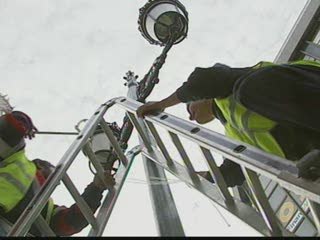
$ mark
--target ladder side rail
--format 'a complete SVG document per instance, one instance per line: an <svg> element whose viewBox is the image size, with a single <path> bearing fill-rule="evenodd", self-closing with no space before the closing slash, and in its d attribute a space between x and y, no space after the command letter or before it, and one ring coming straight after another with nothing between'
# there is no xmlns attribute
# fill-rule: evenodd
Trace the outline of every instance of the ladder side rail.
<svg viewBox="0 0 320 240"><path fill-rule="evenodd" d="M189 171L186 167L176 162L172 165L169 165L162 155L160 151L154 148L152 152L149 151L145 148L142 149L142 154L156 163L177 177L182 181L195 189L237 217L265 236L271 236L270 231L260 214L256 210L244 203L236 199L233 203L227 202L223 196L222 196L218 186L208 181L201 176L197 176L200 178L200 182L194 182L190 176Z"/></svg>
<svg viewBox="0 0 320 240"><path fill-rule="evenodd" d="M156 218L156 225L159 236L185 236L184 231L174 199L169 185L167 181L166 175L163 167L157 164L150 159L144 155L142 155L143 162L149 189L150 197L152 201L153 211ZM135 126L139 129L144 132L147 142L144 142L142 138L139 135L139 140L141 145L150 150L153 151L152 146L160 148L160 152L169 165L174 166L172 160L155 128L154 129L152 123L148 125L143 121L137 118L132 114L130 117L130 119ZM159 185L152 185L152 177L156 177L162 179L163 184ZM148 134L148 127L152 132Z"/></svg>
<svg viewBox="0 0 320 240"><path fill-rule="evenodd" d="M320 0L309 0L306 4L304 8L298 18L293 28L290 32L275 59L274 62L278 63L282 63L296 59L301 57L301 53L298 51L302 49L301 45L303 45L306 41L311 40L314 36L317 29L319 20L320 12Z"/></svg>
<svg viewBox="0 0 320 240"><path fill-rule="evenodd" d="M320 203L320 193L319 184L297 177L296 175L299 171L296 165L296 163L265 152L259 149L235 140L230 139L225 136L205 128L176 117L166 113L160 113L155 116L146 116L145 119L165 128L166 129L187 138L208 149L216 152L229 159L279 183L283 187L300 195L307 197L316 202ZM120 101L116 100L116 104L124 108L130 112L134 112L142 104L125 98ZM164 119L160 117L165 115L168 116Z"/></svg>
<svg viewBox="0 0 320 240"><path fill-rule="evenodd" d="M184 231L174 201L169 185L170 184L156 185L148 184L151 201L156 221L157 230L160 236L185 236ZM144 134L147 127L143 122L137 120L133 114L127 112L126 115L130 121L136 128L139 134L139 142L152 151L150 144L155 145L157 144L165 158L172 164L171 158L160 138L159 138L156 130L152 126L148 126L152 134ZM156 177L162 179L167 182L165 173L163 168L153 163L151 160L144 156L142 156L146 177L148 182L151 183L152 178ZM129 84L129 91L126 97L136 100L138 100L137 92L141 92L137 89L138 85L135 77L127 78L131 83ZM147 91L147 95L139 95L139 101L143 101L153 87L152 87ZM171 48L172 44L169 43L164 50L162 56L166 56L166 52ZM153 78L147 78L147 82L147 86L155 85L149 81ZM142 88L146 87L145 83L140 82ZM125 102L125 99L120 100ZM162 201L159 201L160 197ZM140 127L139 121L141 123ZM153 139L151 138L153 134Z"/></svg>
<svg viewBox="0 0 320 240"><path fill-rule="evenodd" d="M150 196L152 203L154 214L156 216L155 220L158 233L159 236L170 237L184 237L185 235L181 220L171 191L170 186L166 179L164 168L160 165L157 164L149 158L142 154L142 158L144 162L144 166L147 180L149 188ZM155 176L164 180L161 185L152 185L152 177Z"/></svg>
<svg viewBox="0 0 320 240"><path fill-rule="evenodd" d="M76 157L93 133L99 122L109 107L114 104L114 100L110 100L109 102L104 104L100 106L93 116L89 119L83 129L62 157L54 170L50 175L47 180L44 184L40 189L39 193L35 195L21 215L13 226L8 235L9 236L25 236L28 230L39 215L46 204L52 193L55 189Z"/></svg>
<svg viewBox="0 0 320 240"><path fill-rule="evenodd" d="M229 154L227 155L237 160L235 161L241 163L241 159L245 164L256 163L253 165L263 165L267 172L274 173L278 173L283 170L288 170L297 174L298 170L296 164L291 161L266 153L259 149L235 140L230 139L225 136L203 127L166 113L159 113L155 116L146 116L144 120L150 121L166 129L196 142L205 147L207 146L218 152L223 155ZM116 104L118 104L133 114L141 104L141 103L128 99L125 101L116 101ZM253 159L259 157L259 161Z"/></svg>
<svg viewBox="0 0 320 240"><path fill-rule="evenodd" d="M128 160L127 165L120 165L120 166L115 177L116 184L114 185L112 189L109 189L109 191L100 207L96 217L98 224L98 229L91 228L88 234L88 237L98 236L102 236L103 232L105 229L109 220L111 215L120 193L127 176L134 160L135 156L141 152L141 149L140 144L129 151L127 152L126 157Z"/></svg>
<svg viewBox="0 0 320 240"><path fill-rule="evenodd" d="M252 194L255 199L258 206L259 210L263 217L266 223L271 231L273 236L281 236L282 231L282 227L279 225L278 220L271 206L260 182L257 174L253 171L249 169L242 167L242 170L244 174L250 189L253 194Z"/></svg>
<svg viewBox="0 0 320 240"><path fill-rule="evenodd" d="M196 173L192 163L185 150L178 136L170 131L168 131L172 141L174 144L180 155L188 170L191 178L196 182L200 181L200 180L197 173L196 175Z"/></svg>
<svg viewBox="0 0 320 240"><path fill-rule="evenodd" d="M215 162L214 158L209 150L203 147L200 147L202 153L206 161L205 161L209 169L211 176L215 181L215 182L218 186L221 193L224 197L226 201L231 202L235 201L234 200L229 191L226 183L222 174L220 170Z"/></svg>

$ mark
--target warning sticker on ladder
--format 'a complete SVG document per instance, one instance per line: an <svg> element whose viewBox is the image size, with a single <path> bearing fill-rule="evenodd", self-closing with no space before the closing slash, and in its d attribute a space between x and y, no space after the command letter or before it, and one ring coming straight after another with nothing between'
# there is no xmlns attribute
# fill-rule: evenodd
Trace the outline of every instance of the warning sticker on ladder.
<svg viewBox="0 0 320 240"><path fill-rule="evenodd" d="M291 232L294 232L297 228L301 224L305 217L304 216L302 212L300 211L298 211L290 222L286 228ZM301 207L306 213L308 210L308 205L307 201L304 201Z"/></svg>
<svg viewBox="0 0 320 240"><path fill-rule="evenodd" d="M297 209L297 208L293 202L289 200L290 201L286 201L281 207L278 213L278 216L281 222L284 226L286 226L292 218L295 213Z"/></svg>

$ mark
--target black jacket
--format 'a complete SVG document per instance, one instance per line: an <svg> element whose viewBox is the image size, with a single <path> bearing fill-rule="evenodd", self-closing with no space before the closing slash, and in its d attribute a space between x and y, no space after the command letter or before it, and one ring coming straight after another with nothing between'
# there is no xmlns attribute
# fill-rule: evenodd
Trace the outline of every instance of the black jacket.
<svg viewBox="0 0 320 240"><path fill-rule="evenodd" d="M241 68L233 68L219 63L209 68L197 68L176 92L178 97L181 102L188 102L202 99L223 98L233 94L239 102L249 109L275 121L278 123L271 133L282 148L288 160L297 160L313 149L317 148L320 149L320 111L318 110L320 105L320 68L312 66L307 66L301 65L297 66L284 64L255 69L251 67ZM216 117L223 123L224 119L218 107L214 105L213 110Z"/></svg>

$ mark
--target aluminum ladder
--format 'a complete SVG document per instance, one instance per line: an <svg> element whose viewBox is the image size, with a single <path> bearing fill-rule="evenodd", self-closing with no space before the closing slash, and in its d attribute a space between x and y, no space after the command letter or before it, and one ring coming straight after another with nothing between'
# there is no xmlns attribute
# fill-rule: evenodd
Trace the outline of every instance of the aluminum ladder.
<svg viewBox="0 0 320 240"><path fill-rule="evenodd" d="M319 183L308 181L298 177L302 169L300 165L278 157L273 156L253 147L227 138L219 134L166 113L161 113L156 116L148 116L145 120L137 119L135 113L141 103L124 97L120 97L107 102L98 108L63 156L49 179L45 184L10 230L7 236L26 236L31 225L35 222L45 236L55 236L53 232L39 214L58 184L62 181L76 202L91 226L88 236L101 236L108 222L134 158L140 152L147 162L153 162L159 168L168 171L187 184L200 192L261 233L266 236L318 236L320 229L319 213L320 193ZM121 164L116 176L116 184L113 189L109 190L95 217L87 205L83 200L66 172L80 151L84 150L100 176L103 170L87 143L99 123L111 142L122 164ZM320 0L309 0L275 60L279 63L291 60L303 59L320 60L319 31L320 7ZM126 110L130 120L139 134L141 144L124 153L120 147L103 117L110 107L119 107ZM228 189L215 161L214 154L224 156L241 165L247 179L245 188L250 191L251 203L246 201L235 191ZM165 213L159 211L160 205L156 214L158 226L174 227L170 233L164 231L162 227L158 227L160 235L173 235L180 236L184 234L174 203L170 202L173 196L167 196ZM211 174L215 180L216 184L212 184L197 174L193 166L194 159L189 158L180 138L186 138L196 144L201 152ZM174 160L157 130L160 126L168 132L171 140L183 160L183 164ZM292 213L285 215L285 221L281 218L281 214L289 205ZM160 192L154 191L153 202L157 202L155 196ZM169 215L169 220L163 217ZM281 201L277 199L281 195ZM274 206L275 201L278 205Z"/></svg>

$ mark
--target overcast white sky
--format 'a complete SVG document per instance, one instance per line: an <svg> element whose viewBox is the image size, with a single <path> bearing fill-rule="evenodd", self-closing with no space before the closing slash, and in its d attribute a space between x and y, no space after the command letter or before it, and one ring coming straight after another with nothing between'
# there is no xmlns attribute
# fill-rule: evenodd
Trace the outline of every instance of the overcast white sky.
<svg viewBox="0 0 320 240"><path fill-rule="evenodd" d="M149 45L137 30L138 9L145 4L146 0L13 0L0 0L0 70L1 92L9 95L12 103L17 109L29 113L40 131L73 131L75 123L84 118L89 118L100 104L114 97L125 96L127 91L122 78L128 70L132 70L141 77L146 73L154 60L161 52L161 47ZM209 67L218 61L234 67L249 66L261 60L273 60L307 0L181 0L189 13L189 33L187 39L172 49L160 74L160 82L148 100L158 100L170 94L185 81L196 66ZM157 236L147 185L136 181L145 179L141 159L137 158L133 166L105 232L104 236ZM230 226L226 224L210 201L180 182L171 185L185 231L187 236L259 236L259 234L223 210ZM54 164L58 162L74 138L66 136L39 136L28 144L27 153L30 159L39 158L48 160ZM68 172L81 192L93 177L87 166L87 159L81 155ZM61 184L54 194L55 203L69 205L74 202ZM183 118L187 117L184 106L176 106L166 111ZM122 122L123 111L112 110L106 120ZM206 126L222 133L222 129L218 122L214 122ZM137 138L130 143L138 144ZM80 235L86 234L88 230L84 230ZM175 179L169 174L169 179Z"/></svg>

